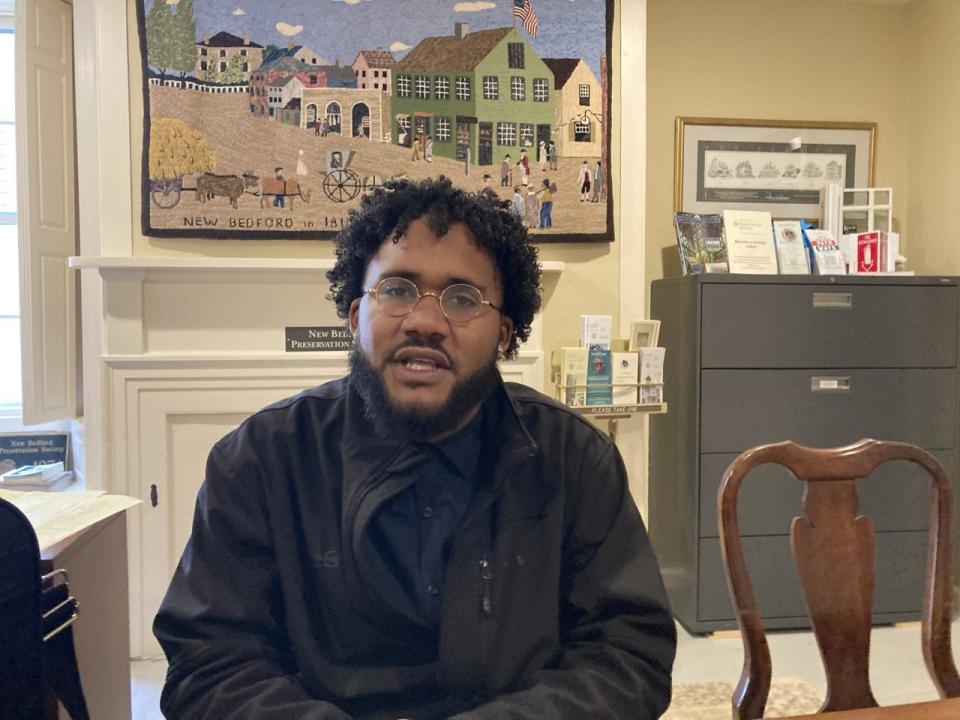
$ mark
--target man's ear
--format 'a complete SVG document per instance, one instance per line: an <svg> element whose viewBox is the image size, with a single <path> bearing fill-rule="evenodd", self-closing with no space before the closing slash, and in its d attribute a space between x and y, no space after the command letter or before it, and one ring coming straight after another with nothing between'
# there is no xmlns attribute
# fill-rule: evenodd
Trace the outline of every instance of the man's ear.
<svg viewBox="0 0 960 720"><path fill-rule="evenodd" d="M514 328L513 322L511 318L501 313L500 321L498 346L504 353L510 345L513 336Z"/></svg>
<svg viewBox="0 0 960 720"><path fill-rule="evenodd" d="M352 334L356 335L359 322L359 314L362 297L358 297L353 300L349 306L348 315L349 328Z"/></svg>

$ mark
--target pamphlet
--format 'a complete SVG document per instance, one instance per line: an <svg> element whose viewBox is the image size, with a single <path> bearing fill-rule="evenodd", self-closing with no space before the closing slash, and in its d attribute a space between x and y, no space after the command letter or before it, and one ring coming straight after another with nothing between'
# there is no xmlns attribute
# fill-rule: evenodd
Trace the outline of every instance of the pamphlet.
<svg viewBox="0 0 960 720"><path fill-rule="evenodd" d="M809 229L806 232L807 239L812 251L816 272L821 275L847 274L846 262L843 254L839 248L839 243L829 230Z"/></svg>
<svg viewBox="0 0 960 720"><path fill-rule="evenodd" d="M639 366L639 357L637 352L612 352L612 405L632 405L637 403L638 394L637 389Z"/></svg>
<svg viewBox="0 0 960 720"><path fill-rule="evenodd" d="M587 382L586 395L587 405L612 405L612 386L611 350L592 347L588 351Z"/></svg>
<svg viewBox="0 0 960 720"><path fill-rule="evenodd" d="M665 355L665 348L655 347L657 348L644 348L639 351L640 363L640 371L639 376L641 384L652 384L663 383L663 378Z"/></svg>
<svg viewBox="0 0 960 720"><path fill-rule="evenodd" d="M723 222L718 214L705 214L701 215L677 211L674 218L683 274L699 273L728 272L727 253L726 244L724 239Z"/></svg>
<svg viewBox="0 0 960 720"><path fill-rule="evenodd" d="M640 389L641 398L640 400L641 404L659 404L663 402L663 384L656 384L654 385L643 385Z"/></svg>
<svg viewBox="0 0 960 720"><path fill-rule="evenodd" d="M586 394L588 349L584 347L565 347L560 349L560 401L571 407L580 407L587 405Z"/></svg>
<svg viewBox="0 0 960 720"><path fill-rule="evenodd" d="M748 274L777 274L778 270L776 249L771 231L771 217L768 211L750 211L724 210L723 216L727 242L727 249L730 272Z"/></svg>
<svg viewBox="0 0 960 720"><path fill-rule="evenodd" d="M794 220L790 221L774 221L773 226L780 274L810 274L809 259L804 245L802 229L799 221Z"/></svg>
<svg viewBox="0 0 960 720"><path fill-rule="evenodd" d="M580 341L582 346L589 348L596 348L609 349L612 336L612 315L581 315L581 336Z"/></svg>

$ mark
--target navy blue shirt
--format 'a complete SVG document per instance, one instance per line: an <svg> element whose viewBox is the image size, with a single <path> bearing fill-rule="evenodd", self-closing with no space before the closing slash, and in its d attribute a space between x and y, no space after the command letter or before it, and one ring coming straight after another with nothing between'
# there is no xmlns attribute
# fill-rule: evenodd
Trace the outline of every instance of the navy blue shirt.
<svg viewBox="0 0 960 720"><path fill-rule="evenodd" d="M401 613L429 628L438 628L442 606L446 564L454 535L467 510L474 493L483 435L484 415L482 409L463 429L438 443L416 443L420 458L395 476L403 489L384 502L371 520L368 536L370 543L366 551L380 592L388 603Z"/></svg>

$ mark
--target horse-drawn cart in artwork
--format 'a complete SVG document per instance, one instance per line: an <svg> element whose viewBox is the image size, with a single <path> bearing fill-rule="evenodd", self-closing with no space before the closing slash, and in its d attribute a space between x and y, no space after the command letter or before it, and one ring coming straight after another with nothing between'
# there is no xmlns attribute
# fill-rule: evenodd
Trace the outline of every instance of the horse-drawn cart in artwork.
<svg viewBox="0 0 960 720"><path fill-rule="evenodd" d="M150 195L153 201L159 208L168 209L175 207L180 201L182 189L182 177L150 179Z"/></svg>

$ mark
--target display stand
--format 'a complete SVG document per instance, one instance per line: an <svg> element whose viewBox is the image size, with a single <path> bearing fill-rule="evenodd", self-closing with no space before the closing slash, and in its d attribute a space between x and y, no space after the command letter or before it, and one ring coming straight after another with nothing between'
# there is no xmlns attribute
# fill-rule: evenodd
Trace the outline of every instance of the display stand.
<svg viewBox="0 0 960 720"><path fill-rule="evenodd" d="M607 420L607 435L615 445L619 420L628 418L636 414L663 414L667 412L667 402L647 404L599 405L569 406L571 410L581 415ZM617 388L632 387L641 388L660 384L646 383L607 384L590 384L590 388L606 387ZM556 384L556 398L561 401L562 393L570 389L588 388L588 385L581 385L561 386Z"/></svg>

